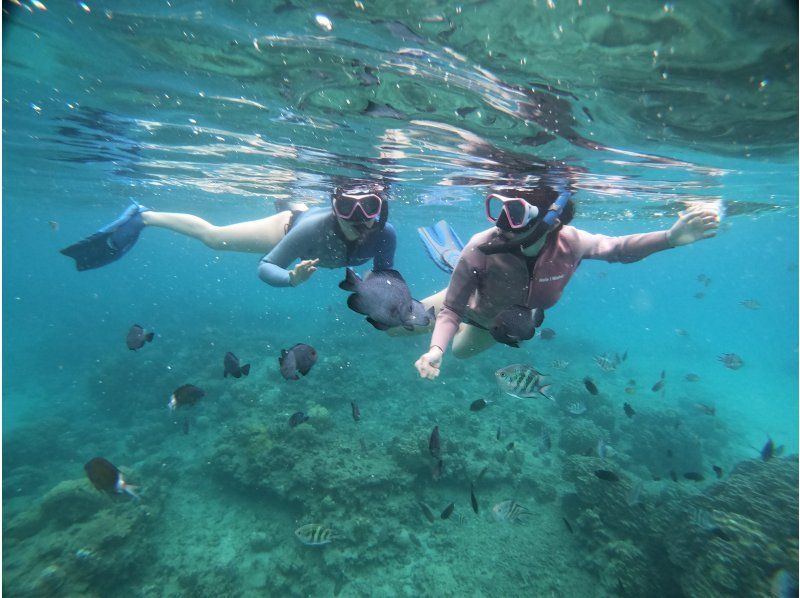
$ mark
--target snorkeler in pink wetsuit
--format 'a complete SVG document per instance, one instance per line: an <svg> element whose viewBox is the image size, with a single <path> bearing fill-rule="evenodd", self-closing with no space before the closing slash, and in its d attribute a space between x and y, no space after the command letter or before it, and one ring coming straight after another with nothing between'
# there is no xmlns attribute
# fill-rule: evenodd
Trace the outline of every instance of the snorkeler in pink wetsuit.
<svg viewBox="0 0 800 598"><path fill-rule="evenodd" d="M492 332L501 313L513 307L545 310L556 304L570 279L584 258L626 263L635 262L656 252L715 236L719 223L719 212L706 206L685 210L669 230L616 237L592 234L567 225L574 215L574 205L567 191L560 195L549 187L538 186L533 188L504 189L488 194L486 201L487 215L497 226L475 235L464 248L454 270L440 306L436 305L438 295L428 300L439 309L429 350L414 363L421 377L432 379L438 376L443 355L452 340L456 357L469 357L488 348L498 342Z"/></svg>

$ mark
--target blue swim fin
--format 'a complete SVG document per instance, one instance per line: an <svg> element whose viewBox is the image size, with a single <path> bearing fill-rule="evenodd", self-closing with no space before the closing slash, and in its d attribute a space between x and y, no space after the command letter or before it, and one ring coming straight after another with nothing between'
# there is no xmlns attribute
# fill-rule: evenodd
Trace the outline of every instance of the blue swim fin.
<svg viewBox="0 0 800 598"><path fill-rule="evenodd" d="M464 244L460 239L454 229L443 220L430 227L422 227L418 228L418 232L427 251L430 257L439 268L448 273L452 273L463 249Z"/></svg>
<svg viewBox="0 0 800 598"><path fill-rule="evenodd" d="M117 260L130 250L136 242L144 225L141 215L147 209L134 202L118 218L88 237L60 251L63 254L74 259L78 271L101 267Z"/></svg>

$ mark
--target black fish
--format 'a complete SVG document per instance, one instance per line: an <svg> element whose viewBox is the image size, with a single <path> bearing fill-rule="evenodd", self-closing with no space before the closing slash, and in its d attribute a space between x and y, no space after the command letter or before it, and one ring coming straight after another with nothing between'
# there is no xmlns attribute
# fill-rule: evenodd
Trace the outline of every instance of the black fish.
<svg viewBox="0 0 800 598"><path fill-rule="evenodd" d="M378 104L370 100L369 100L366 108L361 113L367 115L374 117L402 120L407 120L408 116L404 113L396 109L388 103L384 104Z"/></svg>
<svg viewBox="0 0 800 598"><path fill-rule="evenodd" d="M712 465L712 468L716 475L718 479L721 479L723 475L723 471L722 468L716 465Z"/></svg>
<svg viewBox="0 0 800 598"><path fill-rule="evenodd" d="M463 118L470 114L471 113L477 110L477 108L475 107L460 107L455 110L458 116Z"/></svg>
<svg viewBox="0 0 800 598"><path fill-rule="evenodd" d="M437 481L443 476L444 470L443 460L438 459L436 463L431 467L432 479L435 481Z"/></svg>
<svg viewBox="0 0 800 598"><path fill-rule="evenodd" d="M205 392L201 389L191 384L184 384L174 391L168 405L170 410L174 410L178 407L187 405L192 406L198 402L201 398L205 396Z"/></svg>
<svg viewBox="0 0 800 598"><path fill-rule="evenodd" d="M435 516L434 514L428 505L422 502L418 502L419 505L424 515L431 523L435 522Z"/></svg>
<svg viewBox="0 0 800 598"><path fill-rule="evenodd" d="M520 143L524 145L533 146L537 146L542 145L556 139L556 137L543 131L539 131L535 136L527 136L520 139Z"/></svg>
<svg viewBox="0 0 800 598"><path fill-rule="evenodd" d="M476 497L474 491L474 486L471 485L471 503L473 510L475 514L479 514L479 505Z"/></svg>
<svg viewBox="0 0 800 598"><path fill-rule="evenodd" d="M627 417L632 418L636 413L635 411L630 404L626 402L623 407L624 411L627 416Z"/></svg>
<svg viewBox="0 0 800 598"><path fill-rule="evenodd" d="M491 335L497 342L519 348L520 342L531 339L534 335L536 327L543 321L543 311L529 308L519 305L514 305L499 313L494 319L490 328Z"/></svg>
<svg viewBox="0 0 800 598"><path fill-rule="evenodd" d="M665 384L665 380L661 378L656 384L655 383L651 389L653 392L657 392L663 388Z"/></svg>
<svg viewBox="0 0 800 598"><path fill-rule="evenodd" d="M590 378L586 377L583 381L585 387L590 394L594 395L598 395L599 391L598 388Z"/></svg>
<svg viewBox="0 0 800 598"><path fill-rule="evenodd" d="M139 498L133 490L136 487L126 484L119 469L107 460L101 457L95 457L84 465L84 469L90 481L96 489L103 492L112 493L127 493L135 498Z"/></svg>
<svg viewBox="0 0 800 598"><path fill-rule="evenodd" d="M470 406L470 410L475 412L479 411L483 409L487 406L493 403L495 401L490 401L484 398L476 400L472 402Z"/></svg>
<svg viewBox="0 0 800 598"><path fill-rule="evenodd" d="M593 473L600 479L606 481L612 482L616 482L620 481L620 477L616 473L606 470L597 470Z"/></svg>
<svg viewBox="0 0 800 598"><path fill-rule="evenodd" d="M454 508L454 503L450 503L442 512L440 516L442 518L441 519L445 520L449 518L453 512Z"/></svg>
<svg viewBox="0 0 800 598"><path fill-rule="evenodd" d="M407 285L401 274L395 270L388 269L369 273L363 280L350 268L346 268L346 279L338 284L340 288L351 293L346 302L350 309L367 317L367 321L377 329L384 330L401 326L407 330L413 331L415 324L423 325L423 322L417 322L414 306L414 302Z"/></svg>
<svg viewBox="0 0 800 598"><path fill-rule="evenodd" d="M250 370L250 363L240 367L240 360L231 352L227 352L224 357L224 373L223 377L225 378L230 375L237 379L241 377L242 375L247 376Z"/></svg>
<svg viewBox="0 0 800 598"><path fill-rule="evenodd" d="M281 373L284 378L288 380L299 380L301 375L306 376L317 361L318 355L315 349L308 344L299 343L288 349L283 349L279 358L279 364Z"/></svg>
<svg viewBox="0 0 800 598"><path fill-rule="evenodd" d="M670 470L670 475L671 479L675 482L678 482L679 480L675 471L676 470Z"/></svg>
<svg viewBox="0 0 800 598"><path fill-rule="evenodd" d="M689 479L687 480L698 481L696 482L702 481L705 479L703 475L699 473L695 472L688 472L683 474L684 478Z"/></svg>
<svg viewBox="0 0 800 598"><path fill-rule="evenodd" d="M430 453L434 458L439 459L441 452L441 445L439 429L438 425L434 427L434 428L430 436L429 441L429 449Z"/></svg>
<svg viewBox="0 0 800 598"><path fill-rule="evenodd" d="M769 437L767 442L761 450L760 453L763 461L767 461L771 459L774 455L775 451L775 446L773 440Z"/></svg>
<svg viewBox="0 0 800 598"><path fill-rule="evenodd" d="M154 332L146 332L139 324L134 324L130 329L127 335L126 340L127 347L131 350L137 350L143 347L146 342L152 342L154 336Z"/></svg>
<svg viewBox="0 0 800 598"><path fill-rule="evenodd" d="M574 532L572 527L568 520L566 518L562 517L562 519L564 522L566 527L570 534L573 534Z"/></svg>
<svg viewBox="0 0 800 598"><path fill-rule="evenodd" d="M357 422L360 420L361 416L360 410L358 405L355 400L351 400L351 408L352 416L353 420Z"/></svg>
<svg viewBox="0 0 800 598"><path fill-rule="evenodd" d="M506 447L506 450L509 451L513 450L515 448L515 444L512 440Z"/></svg>
<svg viewBox="0 0 800 598"><path fill-rule="evenodd" d="M501 426L498 426L496 433L496 440L500 440L502 435L502 431Z"/></svg>
<svg viewBox="0 0 800 598"><path fill-rule="evenodd" d="M303 412L299 412L293 413L289 419L289 425L293 428L307 421L310 418Z"/></svg>

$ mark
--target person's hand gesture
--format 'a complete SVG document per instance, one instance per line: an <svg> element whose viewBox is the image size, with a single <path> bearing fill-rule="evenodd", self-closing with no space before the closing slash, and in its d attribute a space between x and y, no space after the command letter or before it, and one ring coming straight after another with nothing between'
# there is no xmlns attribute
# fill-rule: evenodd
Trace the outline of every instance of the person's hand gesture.
<svg viewBox="0 0 800 598"><path fill-rule="evenodd" d="M319 263L319 259L315 259L311 260L301 260L289 273L290 284L295 287L301 284L310 278L313 273L317 270L317 264Z"/></svg>
<svg viewBox="0 0 800 598"><path fill-rule="evenodd" d="M668 242L670 246L677 247L715 236L720 223L719 209L705 205L693 207L679 213L678 219L667 233Z"/></svg>
<svg viewBox="0 0 800 598"><path fill-rule="evenodd" d="M421 377L432 380L439 376L443 351L437 346L433 346L415 362L415 366Z"/></svg>

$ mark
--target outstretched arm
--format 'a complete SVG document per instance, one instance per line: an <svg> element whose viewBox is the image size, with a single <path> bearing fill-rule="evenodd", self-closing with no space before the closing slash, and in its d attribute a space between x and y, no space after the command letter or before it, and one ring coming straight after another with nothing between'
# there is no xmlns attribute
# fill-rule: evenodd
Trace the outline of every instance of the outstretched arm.
<svg viewBox="0 0 800 598"><path fill-rule="evenodd" d="M719 213L717 209L697 206L679 213L678 219L669 230L614 237L589 233L574 228L581 245L580 253L582 259L596 259L614 262L631 263L642 259L654 253L714 236L719 225Z"/></svg>
<svg viewBox="0 0 800 598"><path fill-rule="evenodd" d="M672 248L693 243L697 241L715 236L720 223L719 210L703 206L691 208L679 213L679 218L667 233L667 241Z"/></svg>

